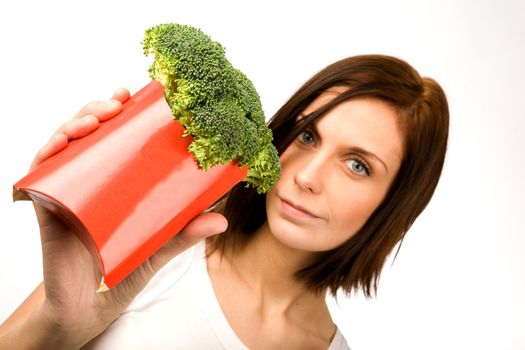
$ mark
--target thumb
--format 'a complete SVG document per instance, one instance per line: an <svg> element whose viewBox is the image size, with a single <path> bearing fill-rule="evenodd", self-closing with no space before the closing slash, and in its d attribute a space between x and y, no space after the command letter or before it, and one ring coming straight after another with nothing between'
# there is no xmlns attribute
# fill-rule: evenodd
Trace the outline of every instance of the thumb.
<svg viewBox="0 0 525 350"><path fill-rule="evenodd" d="M131 301L140 290L142 290L149 280L168 262L175 257L205 238L226 231L228 224L226 219L223 215L216 213L208 213L200 215L192 220L185 228L162 247L144 263L135 270L114 288L113 292L123 296L123 301Z"/></svg>
<svg viewBox="0 0 525 350"><path fill-rule="evenodd" d="M183 229L178 236L182 241L186 242L191 245L195 244L200 240L216 234L224 232L228 228L228 223L225 217L218 213L206 213L200 215L195 218Z"/></svg>
<svg viewBox="0 0 525 350"><path fill-rule="evenodd" d="M150 258L150 263L152 268L156 272L170 260L174 257L180 254L197 243L201 240L216 234L226 231L228 224L227 220L223 215L216 213L206 213L200 215L192 220L185 228L162 247Z"/></svg>

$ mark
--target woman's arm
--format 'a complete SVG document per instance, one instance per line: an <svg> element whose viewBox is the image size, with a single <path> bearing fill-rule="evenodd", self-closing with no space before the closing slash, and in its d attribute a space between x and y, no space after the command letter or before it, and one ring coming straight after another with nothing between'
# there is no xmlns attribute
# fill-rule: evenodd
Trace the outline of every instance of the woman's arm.
<svg viewBox="0 0 525 350"><path fill-rule="evenodd" d="M0 327L0 348L13 349L78 349L101 333L116 319L159 269L172 258L206 237L224 231L227 226L226 218L214 212L197 217L169 242L114 288L106 292L96 293L101 277L97 262L70 229L43 207L33 202L40 228L43 262L44 281ZM100 122L112 118L120 112L123 104L129 97L129 91L122 89L117 91L110 101L102 102L94 102L87 105L71 120L62 125L45 146L39 151L31 165L31 169L66 147L69 141L86 136L98 128Z"/></svg>
<svg viewBox="0 0 525 350"><path fill-rule="evenodd" d="M36 311L40 309L45 297L44 292L44 286L42 282L0 327L0 344L2 348L11 349L43 349L52 345L55 349L57 344L53 344L53 340L48 335L52 334L51 329L46 329L46 323L42 320L37 320L39 312Z"/></svg>

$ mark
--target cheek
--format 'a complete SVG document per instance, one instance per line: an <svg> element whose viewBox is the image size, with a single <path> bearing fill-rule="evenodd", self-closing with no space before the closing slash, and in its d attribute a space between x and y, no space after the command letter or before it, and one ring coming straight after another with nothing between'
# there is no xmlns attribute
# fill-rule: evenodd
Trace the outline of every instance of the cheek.
<svg viewBox="0 0 525 350"><path fill-rule="evenodd" d="M294 175L301 167L296 156L295 162L293 158L289 160L283 155L280 159L281 167L281 175L279 179L274 186L271 192L290 192L295 187L294 180ZM283 189L282 191L279 189Z"/></svg>
<svg viewBox="0 0 525 350"><path fill-rule="evenodd" d="M361 229L373 212L379 205L383 197L373 191L369 191L365 188L353 188L352 190L342 191L334 191L330 197L329 205L330 209L330 220L329 225L333 234L344 240L351 237Z"/></svg>
<svg viewBox="0 0 525 350"><path fill-rule="evenodd" d="M279 160L281 165L281 176L278 182L283 180L291 174L294 170L292 169L298 167L298 163L299 155L297 152L293 152L294 145L293 144L289 146L289 148L280 156Z"/></svg>

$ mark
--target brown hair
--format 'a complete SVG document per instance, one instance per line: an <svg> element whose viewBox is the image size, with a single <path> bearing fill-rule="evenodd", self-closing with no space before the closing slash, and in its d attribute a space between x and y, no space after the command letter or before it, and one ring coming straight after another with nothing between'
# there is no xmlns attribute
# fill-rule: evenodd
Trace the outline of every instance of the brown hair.
<svg viewBox="0 0 525 350"><path fill-rule="evenodd" d="M316 263L306 266L296 273L296 278L314 292L329 290L334 296L340 287L347 293L362 289L366 297L371 297L376 291L383 264L410 227L429 202L438 182L442 170L447 146L449 115L446 97L440 86L431 78L423 78L407 63L397 58L380 55L361 55L347 58L329 65L306 82L281 108L270 121L269 125L273 132L275 146L281 154L296 137L309 125L339 103L358 97L370 97L379 99L389 104L397 111L405 138L404 153L400 168L385 198L359 231L339 247L322 253ZM230 223L226 233L211 238L209 254L219 248L223 253L227 246L242 246L266 220L265 198L241 183L233 188L216 209L224 214ZM297 124L296 119L321 93L334 86L347 87L339 95Z"/></svg>

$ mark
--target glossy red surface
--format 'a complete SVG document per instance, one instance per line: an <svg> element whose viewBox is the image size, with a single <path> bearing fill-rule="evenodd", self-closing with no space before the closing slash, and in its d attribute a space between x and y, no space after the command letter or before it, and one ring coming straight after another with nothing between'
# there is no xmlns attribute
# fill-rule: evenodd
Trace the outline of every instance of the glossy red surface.
<svg viewBox="0 0 525 350"><path fill-rule="evenodd" d="M190 220L203 211L246 176L246 169L232 164L214 167L206 172L201 170L187 149L192 137L181 137L184 129L178 122L172 119L171 111L165 100L162 86L154 80L129 99L119 115L105 122L93 133L81 139L72 141L64 150L47 160L14 185L14 199L32 199L44 205L67 223L100 262L106 285L111 288L123 279L184 227Z"/></svg>

